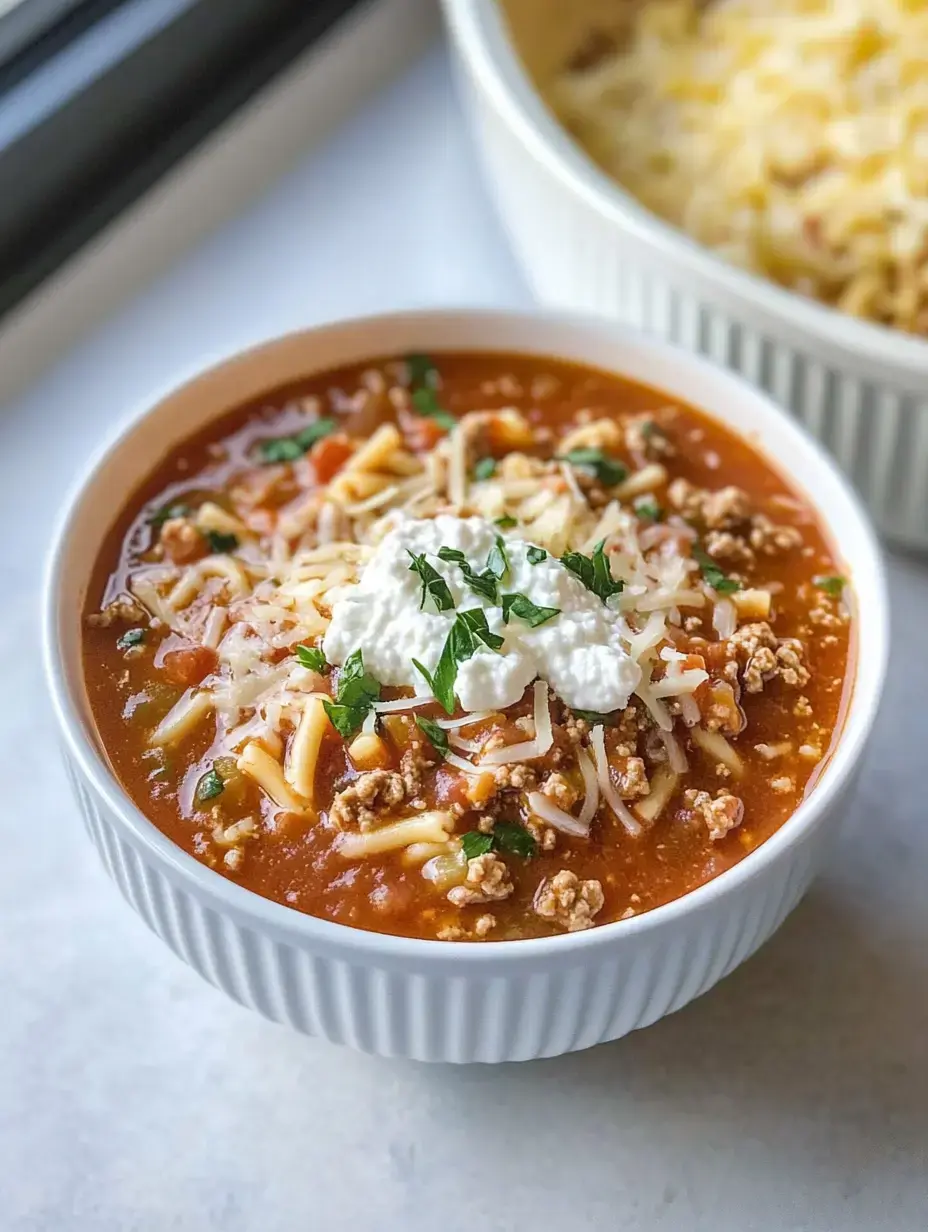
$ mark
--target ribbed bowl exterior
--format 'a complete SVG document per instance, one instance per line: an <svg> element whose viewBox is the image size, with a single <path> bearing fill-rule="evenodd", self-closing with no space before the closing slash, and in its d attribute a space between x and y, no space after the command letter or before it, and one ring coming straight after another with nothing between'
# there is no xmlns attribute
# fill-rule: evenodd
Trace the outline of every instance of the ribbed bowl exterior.
<svg viewBox="0 0 928 1232"><path fill-rule="evenodd" d="M739 965L769 937L799 900L815 872L841 811L839 798L818 826L735 890L719 896L685 918L580 951L517 956L494 964L460 961L459 947L436 945L421 959L397 959L353 947L353 961L336 946L312 943L208 901L195 884L179 876L150 849L135 843L66 753L69 776L89 834L109 875L141 918L185 962L236 1001L301 1032L371 1053L435 1062L500 1062L554 1056L620 1037L686 1005Z"/></svg>
<svg viewBox="0 0 928 1232"><path fill-rule="evenodd" d="M835 456L858 490L883 533L905 547L928 548L928 347L925 343L925 381L859 357L854 350L797 329L787 317L725 287L723 266L717 278L707 278L675 266L656 243L650 246L637 227L624 227L615 214L604 215L546 160L540 160L506 119L462 50L462 72L492 190L516 254L536 295L545 304L596 312L647 331L737 371L784 406ZM457 0L446 0L451 11Z"/></svg>

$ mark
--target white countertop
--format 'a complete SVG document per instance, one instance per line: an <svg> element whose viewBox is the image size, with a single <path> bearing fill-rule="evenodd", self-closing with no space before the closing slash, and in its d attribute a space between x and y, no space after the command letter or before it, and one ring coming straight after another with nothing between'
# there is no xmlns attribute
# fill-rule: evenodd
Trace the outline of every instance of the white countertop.
<svg viewBox="0 0 928 1232"><path fill-rule="evenodd" d="M890 562L896 640L886 701L833 866L764 951L703 999L644 1033L568 1058L515 1066L460 1069L376 1060L297 1036L230 1003L176 960L121 902L84 837L57 758L36 648L40 561L62 491L102 434L133 403L206 358L256 338L334 315L426 303L525 304L528 298L482 188L442 51L434 52L256 204L122 310L0 416L0 555L13 592L0 623L0 783L0 1227L5 1232L291 1232L582 1229L700 1232L922 1232L928 1224L928 824L921 776L926 760L924 614L928 608L928 568L908 560Z"/></svg>

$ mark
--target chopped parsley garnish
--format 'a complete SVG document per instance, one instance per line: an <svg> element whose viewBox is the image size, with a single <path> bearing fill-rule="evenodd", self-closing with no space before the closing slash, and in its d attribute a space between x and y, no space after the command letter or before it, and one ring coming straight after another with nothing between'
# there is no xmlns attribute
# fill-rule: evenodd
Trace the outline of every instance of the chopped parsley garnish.
<svg viewBox="0 0 928 1232"><path fill-rule="evenodd" d="M238 538L235 534L210 530L203 533L212 553L217 554L226 554L233 551L239 544Z"/></svg>
<svg viewBox="0 0 928 1232"><path fill-rule="evenodd" d="M493 832L487 835L479 831L469 831L461 836L461 845L464 856L468 860L474 859L495 849L527 859L532 858L536 851L536 841L524 827L512 822L500 821L495 824Z"/></svg>
<svg viewBox="0 0 928 1232"><path fill-rule="evenodd" d="M453 713L455 706L454 686L459 665L474 656L479 642L496 651L503 645L503 638L489 631L485 613L479 608L458 613L450 629L434 672L430 673L418 660L412 659L413 664L427 682L435 698L449 715Z"/></svg>
<svg viewBox="0 0 928 1232"><path fill-rule="evenodd" d="M567 552L560 559L562 564L581 581L584 586L606 603L611 596L621 593L624 587L624 581L612 578L610 564L604 550L605 540L601 540L594 548L592 555L588 557L578 552Z"/></svg>
<svg viewBox="0 0 928 1232"><path fill-rule="evenodd" d="M625 466L608 457L600 448L577 448L561 456L559 460L564 461L575 467L591 472L601 484L607 487L612 487L622 482L627 476L628 472Z"/></svg>
<svg viewBox="0 0 928 1232"><path fill-rule="evenodd" d="M494 577L501 581L507 574L509 570L509 563L504 542L501 537L497 536L496 541L487 558L486 568Z"/></svg>
<svg viewBox="0 0 928 1232"><path fill-rule="evenodd" d="M841 598L847 580L844 577L837 575L818 575L813 578L813 584L819 589L833 598Z"/></svg>
<svg viewBox="0 0 928 1232"><path fill-rule="evenodd" d="M529 564L536 565L540 563L546 559L548 554L546 550L535 546L529 546L526 553Z"/></svg>
<svg viewBox="0 0 928 1232"><path fill-rule="evenodd" d="M508 624L511 615L515 616L529 624L530 627L535 628L558 616L561 610L557 608L535 605L526 595L519 593L503 594L502 600L503 623Z"/></svg>
<svg viewBox="0 0 928 1232"><path fill-rule="evenodd" d="M490 479L494 474L496 467L496 460L491 457L485 457L478 460L473 469L474 478L479 481Z"/></svg>
<svg viewBox="0 0 928 1232"><path fill-rule="evenodd" d="M414 390L411 396L413 407L419 415L431 419L447 430L453 429L457 424L457 418L440 406L436 391L428 386Z"/></svg>
<svg viewBox="0 0 928 1232"><path fill-rule="evenodd" d="M359 648L348 657L339 672L337 693L334 702L324 701L323 706L330 720L340 735L347 739L360 727L373 705L380 698L381 686L364 668L362 652Z"/></svg>
<svg viewBox="0 0 928 1232"><path fill-rule="evenodd" d="M146 635L145 629L141 628L132 628L123 633L117 640L116 645L119 650L126 650L143 643Z"/></svg>
<svg viewBox="0 0 928 1232"><path fill-rule="evenodd" d="M597 712L572 708L571 709L572 714L577 718L582 719L592 726L602 725L607 726L615 726L615 721L612 713Z"/></svg>
<svg viewBox="0 0 928 1232"><path fill-rule="evenodd" d="M741 589L741 583L727 576L716 563L701 547L694 545L692 553L699 566L703 578L708 585L719 594L731 594Z"/></svg>
<svg viewBox="0 0 928 1232"><path fill-rule="evenodd" d="M416 725L425 735L436 750L443 756L449 751L449 739L447 734L435 721L420 715L416 715L415 720Z"/></svg>
<svg viewBox="0 0 928 1232"><path fill-rule="evenodd" d="M442 546L438 552L439 558L447 562L457 564L461 569L467 585L475 592L495 604L499 602L497 578L488 569L480 574L476 573L461 550Z"/></svg>
<svg viewBox="0 0 928 1232"><path fill-rule="evenodd" d="M517 855L525 859L530 859L536 853L536 841L525 828L513 822L499 821L495 823L492 836L494 845L498 850Z"/></svg>
<svg viewBox="0 0 928 1232"><path fill-rule="evenodd" d="M192 510L190 506L182 502L169 502L153 513L148 520L150 525L156 527L162 527L168 520L190 516Z"/></svg>
<svg viewBox="0 0 928 1232"><path fill-rule="evenodd" d="M224 789L224 782L218 771L213 767L199 779L195 790L194 801L196 805L202 806L222 793Z"/></svg>
<svg viewBox="0 0 928 1232"><path fill-rule="evenodd" d="M503 515L495 520L495 525L503 529L510 529L517 526L517 520L513 517L509 515Z"/></svg>
<svg viewBox="0 0 928 1232"><path fill-rule="evenodd" d="M645 440L649 440L657 433L658 429L656 422L652 419L646 419L640 423L640 431Z"/></svg>
<svg viewBox="0 0 928 1232"><path fill-rule="evenodd" d="M424 609L427 600L430 596L438 611L445 611L454 609L454 599L445 579L438 572L434 567L429 564L424 553L417 555L406 549L411 559L410 571L417 573L422 583L422 587L419 611Z"/></svg>
<svg viewBox="0 0 928 1232"><path fill-rule="evenodd" d="M436 365L430 357L424 354L415 353L407 356L405 361L407 366L410 385L415 388L431 383L438 375Z"/></svg>
<svg viewBox="0 0 928 1232"><path fill-rule="evenodd" d="M653 522L660 522L663 516L663 510L652 496L642 496L635 500L633 506L636 514L639 518Z"/></svg>
<svg viewBox="0 0 928 1232"><path fill-rule="evenodd" d="M320 674L326 668L327 662L324 653L321 648L308 646L300 643L296 648L296 653L299 663L303 666Z"/></svg>
<svg viewBox="0 0 928 1232"><path fill-rule="evenodd" d="M333 418L321 418L314 421L293 435L273 438L259 442L257 451L260 461L267 464L291 462L301 457L319 440L336 430L337 424Z"/></svg>
<svg viewBox="0 0 928 1232"><path fill-rule="evenodd" d="M489 852L493 846L493 834L485 834L479 831L469 831L461 836L461 845L464 855L467 860L473 859Z"/></svg>

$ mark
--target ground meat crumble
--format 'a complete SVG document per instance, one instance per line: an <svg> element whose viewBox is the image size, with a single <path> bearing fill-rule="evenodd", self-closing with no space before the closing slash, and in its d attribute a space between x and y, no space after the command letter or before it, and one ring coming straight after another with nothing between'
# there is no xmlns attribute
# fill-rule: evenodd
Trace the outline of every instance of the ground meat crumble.
<svg viewBox="0 0 928 1232"><path fill-rule="evenodd" d="M793 638L778 639L767 622L756 622L744 626L737 630L728 641L728 647L741 667L745 691L759 694L767 683L778 677L788 687L801 688L810 680L810 673L802 661L803 647L801 642Z"/></svg>
<svg viewBox="0 0 928 1232"><path fill-rule="evenodd" d="M592 926L595 917L605 904L601 883L597 880L582 880L572 871L563 869L550 878L543 880L539 885L533 898L533 910L541 918L557 924L568 932L584 930Z"/></svg>
<svg viewBox="0 0 928 1232"><path fill-rule="evenodd" d="M385 770L373 770L360 775L356 781L336 795L329 811L329 819L340 831L358 827L362 832L371 829L378 820L379 815L395 807L405 799L406 789L403 776L397 772Z"/></svg>
<svg viewBox="0 0 928 1232"><path fill-rule="evenodd" d="M685 809L689 814L705 823L711 840L717 841L723 838L743 821L744 807L741 799L724 790L719 791L714 799L707 791L688 789L683 794Z"/></svg>
<svg viewBox="0 0 928 1232"><path fill-rule="evenodd" d="M513 891L513 885L507 864L495 854L491 852L472 858L468 862L464 884L453 887L447 894L448 900L456 906L461 907L468 905L506 899Z"/></svg>

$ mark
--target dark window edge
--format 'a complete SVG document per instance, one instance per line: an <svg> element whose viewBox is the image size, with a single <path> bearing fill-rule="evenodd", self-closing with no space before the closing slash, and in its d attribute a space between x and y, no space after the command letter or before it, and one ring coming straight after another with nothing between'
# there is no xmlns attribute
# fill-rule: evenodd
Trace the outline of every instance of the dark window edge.
<svg viewBox="0 0 928 1232"><path fill-rule="evenodd" d="M6 115L19 131L3 143L4 100L0 100L0 182L13 186L0 211L0 327L4 318L281 73L344 19L369 7L372 0L270 0L239 0L235 14L226 0L227 25L219 34L211 24L202 60L189 43L216 17L215 0L131 0L84 33L85 40L103 39L114 53L107 62L107 46L83 47L100 69L86 79L74 74L78 48L73 43L34 71L43 76L43 89L31 91L34 124L24 121L21 106ZM61 69L58 99L49 107L49 77L54 78L56 63ZM105 132L97 132L96 118L117 117ZM14 83L7 97L21 95L29 81ZM87 147L68 161L75 141L83 141ZM112 20L120 22L119 38L112 40ZM135 40L127 27L129 18L136 18Z"/></svg>

